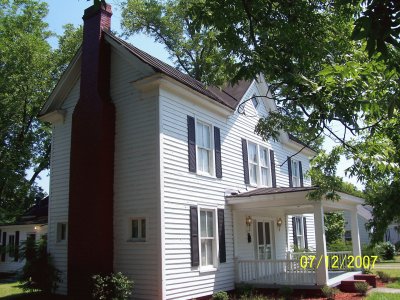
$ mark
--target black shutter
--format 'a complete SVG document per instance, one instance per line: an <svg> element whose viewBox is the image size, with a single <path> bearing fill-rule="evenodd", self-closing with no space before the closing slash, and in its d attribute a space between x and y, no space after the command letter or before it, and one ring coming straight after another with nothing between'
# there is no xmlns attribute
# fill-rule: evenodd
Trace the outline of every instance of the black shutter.
<svg viewBox="0 0 400 300"><path fill-rule="evenodd" d="M15 234L15 244L14 257L14 261L18 261L19 259L19 236L20 232L18 231L16 231Z"/></svg>
<svg viewBox="0 0 400 300"><path fill-rule="evenodd" d="M304 239L305 249L308 249L308 243L307 232L306 217L303 217L303 223L304 235Z"/></svg>
<svg viewBox="0 0 400 300"><path fill-rule="evenodd" d="M191 265L194 266L199 266L199 243L198 238L199 240L198 231L198 213L197 206L190 206L190 233L191 253Z"/></svg>
<svg viewBox="0 0 400 300"><path fill-rule="evenodd" d="M224 214L224 209L218 209L218 226L219 246L219 259L220 263L225 263L226 261L226 253L225 234Z"/></svg>
<svg viewBox="0 0 400 300"><path fill-rule="evenodd" d="M196 172L196 148L195 127L195 121L193 117L189 116L187 116L188 136L188 152L189 168L189 172Z"/></svg>
<svg viewBox="0 0 400 300"><path fill-rule="evenodd" d="M303 178L302 164L300 160L299 163L299 170L300 182L300 186L303 187L304 187Z"/></svg>
<svg viewBox="0 0 400 300"><path fill-rule="evenodd" d="M6 245L7 233L5 232L3 232L2 241L2 248L1 261L3 262L5 261L6 253Z"/></svg>
<svg viewBox="0 0 400 300"><path fill-rule="evenodd" d="M244 176L244 180L245 184L249 184L250 183L249 176L248 156L247 143L248 142L244 139L242 139L242 152L243 162Z"/></svg>
<svg viewBox="0 0 400 300"><path fill-rule="evenodd" d="M296 218L294 217L292 217L292 224L293 236L293 240L294 246L298 247L297 235L296 228Z"/></svg>
<svg viewBox="0 0 400 300"><path fill-rule="evenodd" d="M288 169L289 183L289 187L293 187L292 174L291 158L289 156L287 159Z"/></svg>
<svg viewBox="0 0 400 300"><path fill-rule="evenodd" d="M214 137L215 155L215 159L216 177L218 178L222 178L222 170L221 151L220 131L221 130L217 127L214 127Z"/></svg>
<svg viewBox="0 0 400 300"><path fill-rule="evenodd" d="M271 171L272 183L272 187L276 188L276 177L275 164L274 151L272 150L270 150L270 155Z"/></svg>

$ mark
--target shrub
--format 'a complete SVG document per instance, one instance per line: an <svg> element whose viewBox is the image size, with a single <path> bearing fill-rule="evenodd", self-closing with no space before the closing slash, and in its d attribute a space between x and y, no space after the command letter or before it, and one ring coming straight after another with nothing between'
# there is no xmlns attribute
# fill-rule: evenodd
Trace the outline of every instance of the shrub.
<svg viewBox="0 0 400 300"><path fill-rule="evenodd" d="M60 276L61 272L55 268L50 255L47 251L47 239L44 237L36 243L34 239L27 239L22 248L22 254L20 260L25 259L26 261L24 266L20 274L19 278L22 283L22 289L29 291L36 291L38 290L46 294L54 292L61 280Z"/></svg>
<svg viewBox="0 0 400 300"><path fill-rule="evenodd" d="M94 299L99 300L127 300L132 293L133 287L133 281L131 281L125 276L121 272L115 273L117 274L112 273L109 275L102 276L100 275L95 275L92 277L93 281L93 288L92 295Z"/></svg>
<svg viewBox="0 0 400 300"><path fill-rule="evenodd" d="M351 242L346 242L342 240L337 240L327 245L328 252L329 251L335 252L342 251L350 251L352 250L352 246Z"/></svg>
<svg viewBox="0 0 400 300"><path fill-rule="evenodd" d="M394 259L395 251L395 246L389 242L383 242L385 243L380 243L375 246L375 251L376 253L379 257L380 258L384 260L390 260Z"/></svg>
<svg viewBox="0 0 400 300"><path fill-rule="evenodd" d="M400 241L397 241L395 244L395 248L397 252L400 252Z"/></svg>
<svg viewBox="0 0 400 300"><path fill-rule="evenodd" d="M388 273L381 271L377 271L377 273L379 277L382 281L382 282L386 283L390 281L390 275Z"/></svg>
<svg viewBox="0 0 400 300"><path fill-rule="evenodd" d="M321 290L324 296L325 297L329 300L334 300L336 295L339 291L337 288L333 288L325 285Z"/></svg>
<svg viewBox="0 0 400 300"><path fill-rule="evenodd" d="M212 299L215 300L229 300L229 297L227 292L223 291L219 291L215 293L214 292Z"/></svg>
<svg viewBox="0 0 400 300"><path fill-rule="evenodd" d="M355 284L355 288L357 292L364 296L367 293L369 286L367 282L356 282Z"/></svg>
<svg viewBox="0 0 400 300"><path fill-rule="evenodd" d="M278 292L279 296L283 297L285 299L290 299L290 298L293 293L293 288L286 286L282 287L281 287Z"/></svg>
<svg viewBox="0 0 400 300"><path fill-rule="evenodd" d="M372 256L376 255L375 250L374 252L374 247L373 245L363 244L362 247L361 252L363 257L364 256Z"/></svg>
<svg viewBox="0 0 400 300"><path fill-rule="evenodd" d="M237 294L243 297L249 297L253 295L254 289L252 285L248 284L240 284L236 285L236 290ZM240 299L242 299L241 297Z"/></svg>
<svg viewBox="0 0 400 300"><path fill-rule="evenodd" d="M248 296L243 296L238 299L241 300L268 300L272 298L269 298L269 297L257 294L254 295Z"/></svg>

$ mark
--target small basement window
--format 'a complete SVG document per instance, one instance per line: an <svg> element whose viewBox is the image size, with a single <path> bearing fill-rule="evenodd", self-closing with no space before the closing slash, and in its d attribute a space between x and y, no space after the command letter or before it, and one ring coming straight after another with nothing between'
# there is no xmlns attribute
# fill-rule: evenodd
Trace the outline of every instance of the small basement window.
<svg viewBox="0 0 400 300"><path fill-rule="evenodd" d="M67 237L67 223L57 223L57 242L59 242L66 241Z"/></svg>
<svg viewBox="0 0 400 300"><path fill-rule="evenodd" d="M146 219L144 218L135 218L131 220L131 237L132 241L145 241L146 239Z"/></svg>

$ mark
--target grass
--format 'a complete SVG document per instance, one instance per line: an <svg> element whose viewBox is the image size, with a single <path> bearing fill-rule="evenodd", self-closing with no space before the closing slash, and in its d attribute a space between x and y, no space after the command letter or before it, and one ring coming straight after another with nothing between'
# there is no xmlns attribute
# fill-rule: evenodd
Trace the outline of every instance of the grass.
<svg viewBox="0 0 400 300"><path fill-rule="evenodd" d="M381 271L386 273L390 275L391 279L391 282L386 285L386 287L391 288L395 288L400 289L400 267L399 265L399 269L384 269L374 270L374 273L378 272L376 271ZM398 295L398 299L400 299L400 295Z"/></svg>
<svg viewBox="0 0 400 300"><path fill-rule="evenodd" d="M38 292L26 292L21 289L20 284L19 282L16 282L12 283L8 283L0 284L0 299L5 300L61 300L67 300L67 297L58 295L45 296L42 294Z"/></svg>
<svg viewBox="0 0 400 300"><path fill-rule="evenodd" d="M366 300L399 300L400 296L399 294L380 293L379 293L373 293L367 296Z"/></svg>

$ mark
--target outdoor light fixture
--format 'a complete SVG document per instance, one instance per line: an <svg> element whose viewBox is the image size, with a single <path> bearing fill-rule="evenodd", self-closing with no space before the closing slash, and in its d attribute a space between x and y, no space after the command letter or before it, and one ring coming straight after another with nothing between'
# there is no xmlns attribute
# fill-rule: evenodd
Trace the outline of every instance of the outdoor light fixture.
<svg viewBox="0 0 400 300"><path fill-rule="evenodd" d="M38 230L39 229L38 226L34 226L34 230Z"/></svg>
<svg viewBox="0 0 400 300"><path fill-rule="evenodd" d="M248 230L247 236L248 242L249 243L251 243L251 239L250 228L252 223L252 219L251 216L247 216L246 219L246 223Z"/></svg>
<svg viewBox="0 0 400 300"><path fill-rule="evenodd" d="M283 222L281 218L279 217L277 221L278 230L280 231L281 226Z"/></svg>

